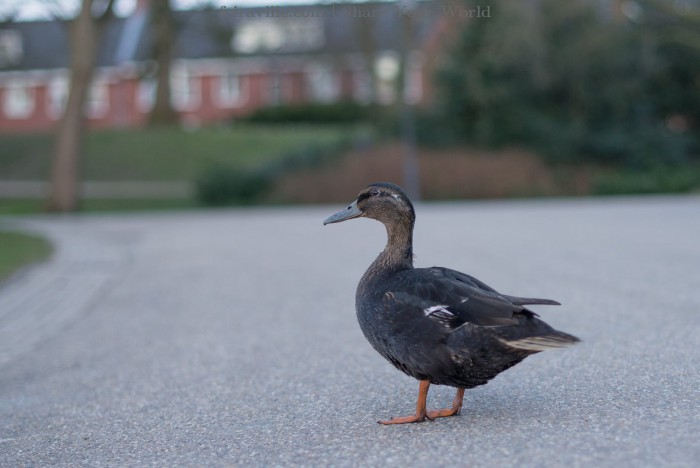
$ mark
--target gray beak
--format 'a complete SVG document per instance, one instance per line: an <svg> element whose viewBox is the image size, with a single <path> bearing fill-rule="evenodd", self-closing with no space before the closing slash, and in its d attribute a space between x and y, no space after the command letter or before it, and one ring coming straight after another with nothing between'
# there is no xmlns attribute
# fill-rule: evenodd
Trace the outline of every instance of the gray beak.
<svg viewBox="0 0 700 468"><path fill-rule="evenodd" d="M358 217L362 215L362 213L357 205L357 200L345 209L330 216L324 220L323 224L325 225L340 222Z"/></svg>

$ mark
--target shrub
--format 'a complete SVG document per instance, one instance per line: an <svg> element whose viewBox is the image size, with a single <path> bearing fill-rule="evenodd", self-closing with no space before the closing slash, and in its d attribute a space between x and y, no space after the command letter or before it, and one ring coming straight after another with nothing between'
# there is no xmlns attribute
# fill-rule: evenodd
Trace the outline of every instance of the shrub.
<svg viewBox="0 0 700 468"><path fill-rule="evenodd" d="M367 107L351 101L326 104L316 103L283 105L261 108L255 111L242 120L257 123L310 123L325 124L354 123L366 120L369 114Z"/></svg>
<svg viewBox="0 0 700 468"><path fill-rule="evenodd" d="M327 145L313 145L290 151L278 158L274 158L264 166L255 168L240 169L223 166L215 166L204 172L196 182L197 199L202 204L208 206L241 205L250 204L262 201L277 179L285 174L305 168L321 165L348 149L353 142L349 139L341 139L340 141Z"/></svg>
<svg viewBox="0 0 700 468"><path fill-rule="evenodd" d="M598 177L595 181L593 187L593 193L601 195L643 194L662 193L686 193L700 188L700 169L692 166L688 168L679 168L659 167L650 170L636 171L623 170Z"/></svg>
<svg viewBox="0 0 700 468"><path fill-rule="evenodd" d="M551 161L562 162L583 159L641 169L662 165L684 165L700 147L700 106L700 90L694 80L700 68L700 49L680 40L695 34L699 23L696 10L681 12L670 9L657 10L652 2L638 2L644 10L644 20L611 21L588 1L543 0L538 2L492 2L492 18L487 21L472 21L464 27L436 77L436 115L443 118L443 126L436 122L422 141L429 142L442 132L453 132L456 138L475 144L493 147L525 144L542 153ZM675 133L667 129L667 120L671 115L681 120L684 128Z"/></svg>
<svg viewBox="0 0 700 468"><path fill-rule="evenodd" d="M209 168L196 182L197 198L201 204L208 206L221 206L233 204L249 204L257 201L270 185L272 179L263 172L259 170L241 169L222 166Z"/></svg>

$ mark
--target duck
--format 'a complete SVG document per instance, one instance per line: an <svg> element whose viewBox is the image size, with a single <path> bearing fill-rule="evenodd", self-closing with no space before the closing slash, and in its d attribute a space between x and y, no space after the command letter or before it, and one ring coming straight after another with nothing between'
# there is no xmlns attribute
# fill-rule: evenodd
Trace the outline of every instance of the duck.
<svg viewBox="0 0 700 468"><path fill-rule="evenodd" d="M324 220L324 225L360 218L374 219L384 224L387 234L387 245L364 273L356 289L355 304L357 319L365 337L376 351L399 370L420 381L415 414L377 421L385 425L412 423L459 415L462 411L464 391L485 384L502 372L523 361L526 357L543 351L571 346L579 342L579 338L555 329L540 319L538 314L526 307L532 305L562 305L555 300L513 296L500 293L475 277L444 267L414 268L413 233L416 216L414 206L402 188L392 183L378 182L365 187L350 205ZM456 387L456 393L451 407L428 411L426 405L430 384Z"/></svg>

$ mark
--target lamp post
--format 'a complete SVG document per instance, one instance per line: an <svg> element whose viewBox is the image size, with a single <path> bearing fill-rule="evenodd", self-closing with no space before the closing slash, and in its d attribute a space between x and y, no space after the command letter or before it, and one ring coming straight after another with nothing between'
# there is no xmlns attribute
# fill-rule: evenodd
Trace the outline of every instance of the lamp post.
<svg viewBox="0 0 700 468"><path fill-rule="evenodd" d="M400 128L403 158L403 170L404 186L407 193L414 200L420 200L420 179L418 159L416 151L416 122L414 109L409 100L407 89L409 69L408 62L412 50L413 34L413 20L412 16L415 11L416 5L415 0L405 0L400 3L401 39L401 64L400 109Z"/></svg>

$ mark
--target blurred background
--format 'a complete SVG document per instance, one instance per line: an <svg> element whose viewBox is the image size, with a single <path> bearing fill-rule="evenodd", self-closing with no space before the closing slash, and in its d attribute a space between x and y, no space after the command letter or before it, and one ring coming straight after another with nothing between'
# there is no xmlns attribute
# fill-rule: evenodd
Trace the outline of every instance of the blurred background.
<svg viewBox="0 0 700 468"><path fill-rule="evenodd" d="M0 0L0 466L80 465L257 466L397 465L536 466L697 466L700 358L700 0L413 0L374 2L291 0ZM352 309L356 282L387 237L380 223L356 222L324 228L321 220L353 200L360 189L374 181L398 182L414 200L520 199L516 202L426 203L418 206L417 266L443 265L463 270L510 294L554 298L565 304L560 312L543 310L547 323L583 338L582 346L518 366L505 378L469 393L463 418L430 425L400 433L374 429L376 419L406 413L414 406L415 384L380 359L363 338ZM449 404L452 389L431 389L431 409ZM689 196L609 196L653 193L695 193Z"/></svg>
<svg viewBox="0 0 700 468"><path fill-rule="evenodd" d="M0 214L188 208L204 206L344 202L368 181L387 180L402 184L416 199L448 199L682 192L697 191L700 183L700 0L550 0L339 2L132 0L5 0L0 8Z"/></svg>

